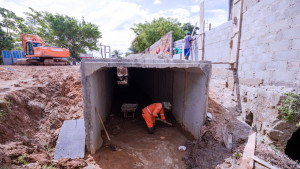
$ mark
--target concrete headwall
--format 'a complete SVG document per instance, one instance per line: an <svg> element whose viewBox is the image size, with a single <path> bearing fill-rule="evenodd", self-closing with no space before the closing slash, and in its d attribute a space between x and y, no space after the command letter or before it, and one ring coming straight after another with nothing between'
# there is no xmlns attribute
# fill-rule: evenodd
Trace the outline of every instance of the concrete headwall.
<svg viewBox="0 0 300 169"><path fill-rule="evenodd" d="M291 123L283 123L280 119L278 111L280 100L285 93L291 91L300 93L300 1L296 0L264 0L258 3L251 3L251 8L244 9L241 32L241 36L238 73L241 91L242 109L242 118L250 124L258 129L261 133L266 134L277 143L278 148L283 149L291 135L296 129L295 124ZM211 97L226 107L232 107L237 104L233 79L232 75L232 71L226 69L229 65L213 65L210 91ZM229 61L229 39L231 22L228 22L206 33L205 42L205 60L220 62L221 61Z"/></svg>
<svg viewBox="0 0 300 169"><path fill-rule="evenodd" d="M88 76L84 76L85 72L82 72L82 87L84 102L84 115L86 135L86 142L87 148L93 155L99 147L101 147L103 140L101 136L101 130L104 128L101 124L95 108L96 107L99 113L103 120L105 120L105 116L110 113L112 101L113 92L113 88L116 82L115 79L116 69L112 69L102 68L92 74Z"/></svg>

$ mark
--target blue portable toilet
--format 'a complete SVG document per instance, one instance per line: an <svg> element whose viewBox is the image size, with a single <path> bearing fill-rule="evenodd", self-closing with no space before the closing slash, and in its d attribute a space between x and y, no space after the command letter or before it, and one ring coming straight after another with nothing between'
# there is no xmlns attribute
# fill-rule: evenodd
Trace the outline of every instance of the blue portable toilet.
<svg viewBox="0 0 300 169"><path fill-rule="evenodd" d="M11 56L11 52L8 50L3 50L2 52L2 56L3 64L6 65L12 65L13 63L12 57Z"/></svg>
<svg viewBox="0 0 300 169"><path fill-rule="evenodd" d="M13 63L14 64L16 64L17 60L21 58L21 56L18 50L12 50L11 52Z"/></svg>

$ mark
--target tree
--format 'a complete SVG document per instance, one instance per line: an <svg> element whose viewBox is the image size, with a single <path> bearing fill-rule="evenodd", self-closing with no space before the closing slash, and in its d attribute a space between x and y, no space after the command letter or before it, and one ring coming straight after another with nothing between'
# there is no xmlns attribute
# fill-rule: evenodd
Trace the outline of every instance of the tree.
<svg viewBox="0 0 300 169"><path fill-rule="evenodd" d="M190 23L186 23L184 24L183 24L182 28L186 34L187 31L189 31L191 34L193 31L194 26ZM199 30L199 27L196 26L195 29L193 36L196 34L196 30Z"/></svg>
<svg viewBox="0 0 300 169"><path fill-rule="evenodd" d="M118 50L113 50L113 53L112 53L115 57L120 58L121 58L122 53Z"/></svg>
<svg viewBox="0 0 300 169"><path fill-rule="evenodd" d="M101 33L98 29L97 25L85 21L83 17L81 21L79 21L73 17L70 17L66 15L56 14L52 14L48 12L39 12L35 10L31 8L31 13L26 13L27 17L27 22L31 27L33 32L38 35L44 40L47 45L53 45L69 49L71 56L79 60L79 53L86 53L86 49L89 49L91 51L95 50L99 50L99 47L97 47L97 40L102 37Z"/></svg>
<svg viewBox="0 0 300 169"><path fill-rule="evenodd" d="M1 51L7 49L5 50L10 50L14 48L14 42L16 42L16 40L20 40L20 33L28 30L27 26L24 23L24 19L20 17L19 17L13 12L4 8L0 7L0 15L2 19L0 22L0 53L2 53Z"/></svg>
<svg viewBox="0 0 300 169"><path fill-rule="evenodd" d="M132 42L131 51L136 52L141 52L151 45L157 41L164 35L170 31L172 30L173 32L173 40L178 40L183 38L185 34L182 28L181 27L181 23L177 21L177 19L168 18L166 19L162 17L158 19L154 19L151 23L147 22L143 23L135 24L133 28L131 28L134 32L136 35L135 39Z"/></svg>

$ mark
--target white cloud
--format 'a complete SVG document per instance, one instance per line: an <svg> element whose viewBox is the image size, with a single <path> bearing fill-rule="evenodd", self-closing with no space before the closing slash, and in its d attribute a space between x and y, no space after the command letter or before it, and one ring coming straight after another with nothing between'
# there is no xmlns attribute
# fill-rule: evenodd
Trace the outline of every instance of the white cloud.
<svg viewBox="0 0 300 169"><path fill-rule="evenodd" d="M157 5L157 4L161 4L161 0L154 0L154 4Z"/></svg>
<svg viewBox="0 0 300 169"><path fill-rule="evenodd" d="M190 11L194 13L199 13L200 11L200 5L194 5L196 6L191 6Z"/></svg>
<svg viewBox="0 0 300 169"><path fill-rule="evenodd" d="M214 28L226 22L227 22L228 12L225 10L220 9L217 9L213 10L209 10L206 12L210 13L211 17L207 18L205 18L207 24L211 23L212 27L213 28Z"/></svg>

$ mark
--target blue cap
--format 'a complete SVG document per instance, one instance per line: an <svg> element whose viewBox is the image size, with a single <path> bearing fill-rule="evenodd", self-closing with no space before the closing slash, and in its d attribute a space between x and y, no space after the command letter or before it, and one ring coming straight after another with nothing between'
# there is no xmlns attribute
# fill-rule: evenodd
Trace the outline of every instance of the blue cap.
<svg viewBox="0 0 300 169"><path fill-rule="evenodd" d="M186 33L186 34L190 35L191 34L188 30Z"/></svg>

